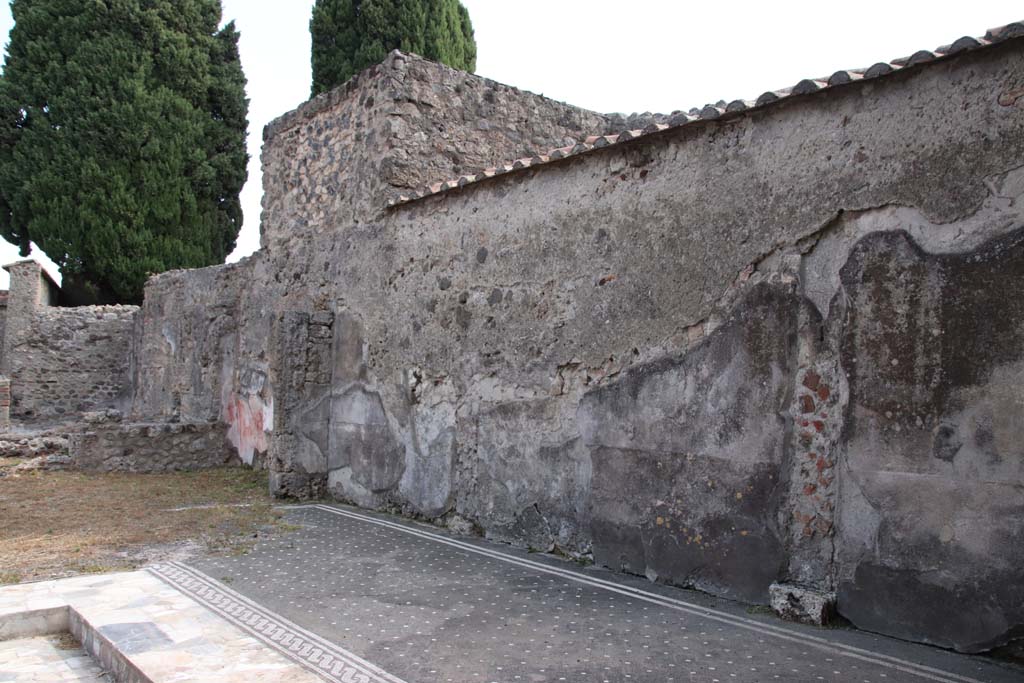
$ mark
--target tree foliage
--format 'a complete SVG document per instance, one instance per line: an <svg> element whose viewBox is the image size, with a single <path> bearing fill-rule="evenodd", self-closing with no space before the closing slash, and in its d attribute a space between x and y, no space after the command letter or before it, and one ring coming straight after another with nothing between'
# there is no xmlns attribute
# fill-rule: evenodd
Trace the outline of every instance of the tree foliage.
<svg viewBox="0 0 1024 683"><path fill-rule="evenodd" d="M417 54L464 71L474 72L476 64L476 45L469 13L459 0L316 0L310 25L312 38L313 96L343 83L363 69L383 61L390 51L396 49Z"/></svg>
<svg viewBox="0 0 1024 683"><path fill-rule="evenodd" d="M0 85L0 234L26 254L33 241L60 267L66 285L83 290L96 301L139 301L147 274L219 263L233 250L243 219L238 195L247 177L245 144L248 104L238 50L238 34L232 22L221 28L221 0L12 0L13 26Z"/></svg>

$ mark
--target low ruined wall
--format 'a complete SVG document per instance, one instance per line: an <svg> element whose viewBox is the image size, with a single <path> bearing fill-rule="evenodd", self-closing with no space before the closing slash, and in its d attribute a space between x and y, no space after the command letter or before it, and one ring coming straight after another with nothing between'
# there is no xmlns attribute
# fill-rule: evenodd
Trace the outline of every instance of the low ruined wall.
<svg viewBox="0 0 1024 683"><path fill-rule="evenodd" d="M73 468L85 471L106 472L156 473L178 471L194 471L237 464L239 460L237 453L226 437L226 426L219 423L136 424L138 423L90 425L88 431L69 434L69 452Z"/></svg>
<svg viewBox="0 0 1024 683"><path fill-rule="evenodd" d="M838 595L839 611L859 626L972 652L1004 643L1022 626L1024 414L1020 391L1024 311L1013 299L1024 262L1024 96L1024 41L1017 39L926 65L641 137L557 162L521 170L384 212L382 193L334 182L352 148L380 142L358 137L352 104L361 101L369 117L398 80L387 68L267 132L264 251L241 265L161 276L150 284L141 323L139 414L224 420L235 430L239 452L266 455L275 494L338 499L480 529L494 540L586 557L609 567L746 601L766 603L773 581ZM386 108L371 126L404 125ZM372 189L397 187L378 166Z"/></svg>
<svg viewBox="0 0 1024 683"><path fill-rule="evenodd" d="M10 363L12 387L12 418L24 420L54 418L71 418L83 412L121 407L130 394L127 361L136 306L96 306L79 308L40 308L30 323L33 332L23 344L13 349Z"/></svg>
<svg viewBox="0 0 1024 683"><path fill-rule="evenodd" d="M18 422L72 420L83 412L121 408L130 400L129 355L137 306L95 306L64 308L55 306L57 290L36 262L27 261L7 266L11 274L11 287L5 327L2 366L11 383L11 419Z"/></svg>

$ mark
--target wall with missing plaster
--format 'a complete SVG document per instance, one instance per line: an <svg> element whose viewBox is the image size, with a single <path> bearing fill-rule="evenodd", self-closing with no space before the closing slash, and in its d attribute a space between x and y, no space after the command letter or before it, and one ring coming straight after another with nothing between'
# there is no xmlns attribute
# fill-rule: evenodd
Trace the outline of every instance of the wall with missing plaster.
<svg viewBox="0 0 1024 683"><path fill-rule="evenodd" d="M253 277L260 272L258 256L236 265L166 273L149 280L135 335L134 394L130 418L135 422L216 423L243 463L264 467L274 423L274 383L270 375L269 331L274 312L270 301L261 298L261 292Z"/></svg>
<svg viewBox="0 0 1024 683"><path fill-rule="evenodd" d="M904 232L875 233L857 243L841 272L845 324L838 351L850 385L839 509L838 580L840 607L856 624L906 637L926 632L928 642L970 651L981 650L1006 638L1006 632L1024 623L1024 588L1020 568L1024 559L1024 496L1024 449L1022 445L1024 408L1024 306L1018 297L998 295L1024 287L1024 226L965 253L928 253ZM882 273L889 283L879 288Z"/></svg>
<svg viewBox="0 0 1024 683"><path fill-rule="evenodd" d="M385 191L498 160L493 156L604 130L610 120L397 54L353 83L269 126L265 140L264 250L238 265L162 275L150 282L139 325L133 413L141 420L221 421L244 460L267 464L274 493L301 497L326 495L367 507L399 511L516 545L588 558L614 568L747 601L766 602L773 581L838 594L840 612L866 628L972 651L998 645L1020 631L1021 514L1014 495L1024 484L1024 411L1011 388L1019 377L1022 311L1006 299L1020 267L1017 237L1024 228L1024 101L1003 96L1024 83L1024 42L1021 38L745 113L671 129L384 211ZM899 623L880 621L877 611L899 596ZM538 112L531 130L502 111ZM432 99L431 82L450 90L447 102ZM346 184L340 173L359 167L362 180ZM946 566L938 583L929 566Z"/></svg>

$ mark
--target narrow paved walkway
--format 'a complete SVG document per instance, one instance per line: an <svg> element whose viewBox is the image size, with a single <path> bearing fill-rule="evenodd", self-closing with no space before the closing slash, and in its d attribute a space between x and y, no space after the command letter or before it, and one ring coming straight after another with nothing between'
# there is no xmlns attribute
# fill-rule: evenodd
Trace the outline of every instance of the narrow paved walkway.
<svg viewBox="0 0 1024 683"><path fill-rule="evenodd" d="M286 520L301 529L260 544L246 556L203 559L189 563L196 576L207 578L258 611L281 615L299 632L305 630L363 659L379 673L352 681L401 680L408 683L581 682L629 683L812 681L887 683L898 681L985 682L1024 681L1023 669L981 658L965 656L845 629L816 629L788 624L721 600L478 541L451 537L425 526L341 507L307 506L288 509ZM297 636L292 656L315 658L323 654Z"/></svg>

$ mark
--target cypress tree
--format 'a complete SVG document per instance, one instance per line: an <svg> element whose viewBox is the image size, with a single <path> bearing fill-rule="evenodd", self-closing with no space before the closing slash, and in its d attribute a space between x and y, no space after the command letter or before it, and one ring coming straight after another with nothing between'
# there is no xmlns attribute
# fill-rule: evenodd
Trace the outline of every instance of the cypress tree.
<svg viewBox="0 0 1024 683"><path fill-rule="evenodd" d="M312 40L313 96L326 91L343 83L360 71L382 61L391 50L397 49L418 54L461 70L473 72L476 65L476 45L469 13L459 0L316 0L310 25Z"/></svg>
<svg viewBox="0 0 1024 683"><path fill-rule="evenodd" d="M33 241L61 268L65 290L75 290L79 301L140 302L146 276L176 268L199 267L223 262L234 246L243 219L238 195L247 177L245 144L248 104L238 50L238 34L232 22L221 28L221 0L12 0L13 27L0 83L0 234L26 254Z"/></svg>

